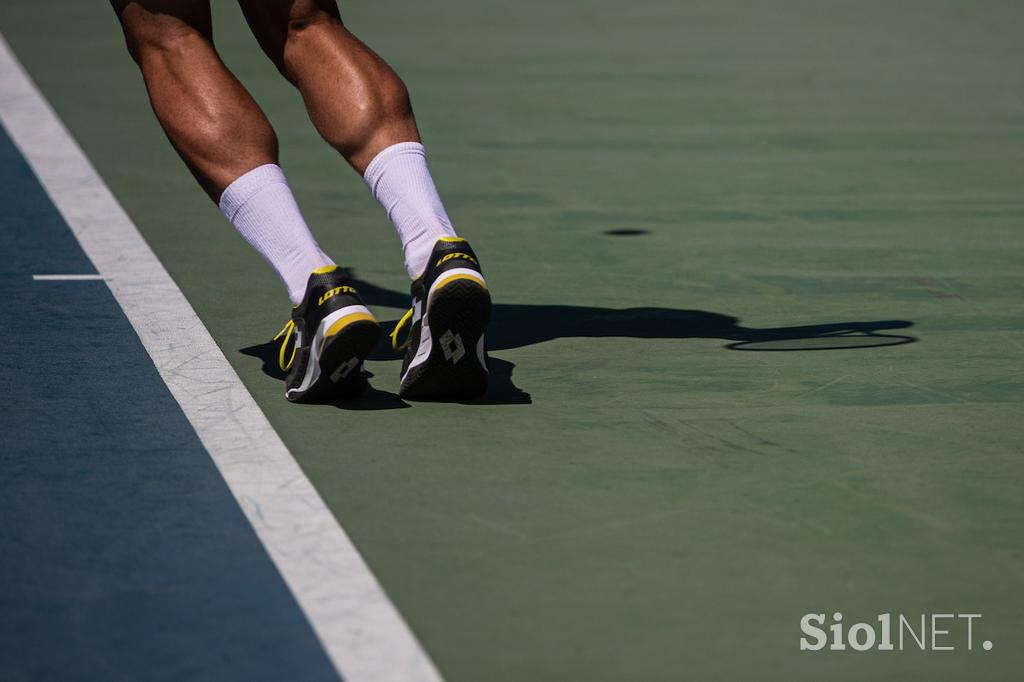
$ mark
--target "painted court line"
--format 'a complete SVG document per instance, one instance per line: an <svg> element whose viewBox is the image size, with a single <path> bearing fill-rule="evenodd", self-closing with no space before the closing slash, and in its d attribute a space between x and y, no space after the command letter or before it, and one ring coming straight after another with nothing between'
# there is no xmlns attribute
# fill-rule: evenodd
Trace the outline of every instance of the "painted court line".
<svg viewBox="0 0 1024 682"><path fill-rule="evenodd" d="M34 274L31 278L35 281L88 281L105 280L109 281L110 278L97 274Z"/></svg>
<svg viewBox="0 0 1024 682"><path fill-rule="evenodd" d="M187 417L297 601L336 668L348 682L399 682L440 680L440 676L344 532L242 384L198 317L95 170L0 37L0 122L28 162L128 318L170 390Z"/></svg>

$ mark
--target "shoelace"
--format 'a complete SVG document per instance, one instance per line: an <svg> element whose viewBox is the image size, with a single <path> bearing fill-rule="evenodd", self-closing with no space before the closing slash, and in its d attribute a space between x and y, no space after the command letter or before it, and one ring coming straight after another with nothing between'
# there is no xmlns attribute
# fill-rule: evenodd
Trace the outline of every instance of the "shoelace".
<svg viewBox="0 0 1024 682"><path fill-rule="evenodd" d="M410 308L395 326L390 335L393 350L400 353L405 351L412 339L407 335L404 341L399 344L398 337L400 332L410 321L414 313L414 309Z"/></svg>
<svg viewBox="0 0 1024 682"><path fill-rule="evenodd" d="M279 365L282 371L288 371L293 364L297 352L297 348L296 344L292 343L292 353L286 364L285 359L286 349L295 329L295 324L294 320L289 320L276 336L271 340L275 341L284 336L284 338L281 344L279 354Z"/></svg>

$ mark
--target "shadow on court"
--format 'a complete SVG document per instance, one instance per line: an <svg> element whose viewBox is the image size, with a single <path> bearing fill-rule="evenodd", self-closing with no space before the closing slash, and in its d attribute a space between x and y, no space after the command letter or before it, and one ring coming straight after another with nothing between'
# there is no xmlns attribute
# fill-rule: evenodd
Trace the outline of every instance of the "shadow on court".
<svg viewBox="0 0 1024 682"><path fill-rule="evenodd" d="M705 338L726 340L725 349L740 351L784 352L864 349L908 344L917 341L915 337L892 331L910 328L913 322L898 320L845 322L783 327L757 328L741 326L737 317L708 311L646 307L622 309L559 305L497 304L493 308L487 339L488 350L493 352L524 347L561 338L593 338L616 337L646 339L680 339ZM473 404L531 404L531 396L512 382L514 363L492 356L490 360L490 380L487 393ZM362 397L335 403L341 409L361 410L398 409L410 406L396 394L371 387ZM402 309L408 306L408 294L383 288L353 276L353 282L368 305ZM283 381L285 374L278 365L278 346L274 341L240 349L241 353L262 359L265 374ZM401 356L391 349L389 336L397 321L383 322L381 340L368 359L380 361L398 360Z"/></svg>
<svg viewBox="0 0 1024 682"><path fill-rule="evenodd" d="M469 402L476 404L531 404L530 395L515 386L511 379L514 363L491 356L489 366L490 379L487 392L480 398ZM396 394L373 387L371 382L370 387L360 396L331 403L340 409L357 411L372 410L399 409L411 406ZM286 373L280 369L278 362L279 344L273 340L264 343L240 349L241 353L260 359L263 363L261 369L266 375L283 381L286 377ZM392 321L382 325L385 333L369 358L373 360L398 360L401 356L391 349L388 336L397 321ZM372 372L364 371L364 376L370 380L374 376Z"/></svg>

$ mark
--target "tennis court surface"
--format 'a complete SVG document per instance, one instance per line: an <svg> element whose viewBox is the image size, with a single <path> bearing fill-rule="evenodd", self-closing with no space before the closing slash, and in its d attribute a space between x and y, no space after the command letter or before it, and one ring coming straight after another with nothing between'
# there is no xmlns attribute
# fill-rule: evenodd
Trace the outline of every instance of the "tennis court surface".
<svg viewBox="0 0 1024 682"><path fill-rule="evenodd" d="M408 2L342 4L347 24L395 66L409 86L436 178L457 227L480 254L494 298L489 393L469 404L403 402L396 394L401 360L383 341L367 363L373 389L359 400L307 407L286 403L272 337L289 315L279 282L202 193L160 132L113 15L105 4L6 0L0 13L0 265L0 313L7 342L0 363L0 680L424 680L1011 680L1024 670L1024 373L1024 5L1012 2L669 2ZM389 330L409 305L395 233L359 178L312 131L299 97L260 52L234 3L214 3L215 36L222 56L266 111L281 140L281 164L320 243L352 271L369 306ZM925 651L903 632L903 651L800 651L802 617L841 612L843 628L890 613L928 631Z"/></svg>

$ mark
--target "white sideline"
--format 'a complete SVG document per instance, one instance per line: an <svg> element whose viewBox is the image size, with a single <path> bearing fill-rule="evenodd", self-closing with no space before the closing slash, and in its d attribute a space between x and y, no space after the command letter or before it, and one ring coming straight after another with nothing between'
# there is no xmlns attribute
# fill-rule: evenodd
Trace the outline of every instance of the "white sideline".
<svg viewBox="0 0 1024 682"><path fill-rule="evenodd" d="M441 680L440 675L370 571L348 537L288 451L184 297L128 217L0 36L0 121L22 153L130 321L164 381L195 430L298 603L338 672L349 682L405 682Z"/></svg>
<svg viewBox="0 0 1024 682"><path fill-rule="evenodd" d="M102 275L96 274L36 274L31 277L35 281L89 281L104 280L109 279Z"/></svg>

